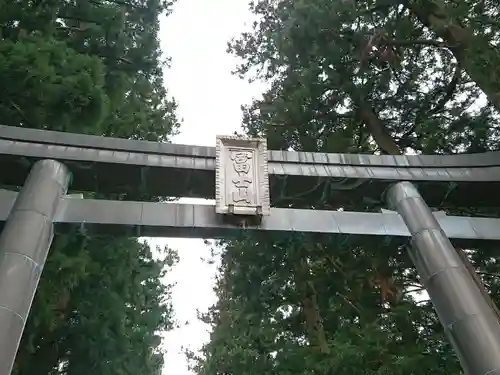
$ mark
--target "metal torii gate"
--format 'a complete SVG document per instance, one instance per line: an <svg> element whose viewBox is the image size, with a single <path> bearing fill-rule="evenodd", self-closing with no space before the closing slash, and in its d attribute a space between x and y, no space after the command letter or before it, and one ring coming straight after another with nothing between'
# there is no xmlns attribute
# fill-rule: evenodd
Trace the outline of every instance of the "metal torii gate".
<svg viewBox="0 0 500 375"><path fill-rule="evenodd" d="M265 140L218 136L216 148L162 144L0 126L0 166L4 183L16 186L24 185L19 194L7 191L0 192L0 221L5 222L0 239L0 375L9 375L56 225L60 231L76 224L84 225L87 229L128 235L217 237L230 234L244 221L245 230L298 231L330 234L343 233L381 237L387 235L412 238L411 257L429 294L441 321L466 373L470 375L500 374L500 324L456 252L448 236L460 241L477 240L500 240L500 219L453 217L431 211L420 194L410 181L419 182L420 190L430 204L436 204L445 192L451 202L473 205L495 204L499 196L497 192L500 180L500 153L450 156L388 156L352 155L267 151ZM275 194L284 187L290 193L304 192L314 186L336 190L336 203L371 193L375 196L391 185L386 194L387 204L397 212L365 213L289 209ZM90 200L66 193L71 178L74 191L92 191L98 188L106 192L139 194L141 184L152 195L216 198L216 206L141 202ZM447 185L451 182L455 184L452 192Z"/></svg>

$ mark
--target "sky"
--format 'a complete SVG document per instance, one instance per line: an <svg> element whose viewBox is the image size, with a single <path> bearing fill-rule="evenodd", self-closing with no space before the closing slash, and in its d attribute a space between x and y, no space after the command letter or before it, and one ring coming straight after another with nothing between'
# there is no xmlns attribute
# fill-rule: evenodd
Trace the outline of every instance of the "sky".
<svg viewBox="0 0 500 375"><path fill-rule="evenodd" d="M182 121L181 133L173 139L174 143L215 146L215 135L231 135L235 130L239 130L241 123L241 105L250 103L254 97L258 98L265 89L264 83L250 84L231 74L238 61L226 52L228 41L250 27L253 17L248 10L248 0L178 0L173 13L161 20L160 42L164 54L172 59L171 68L166 71L165 84L171 96L175 98L179 105L177 112ZM165 334L164 343L167 351L163 375L190 375L182 347L197 351L209 338L208 327L197 320L197 310L204 311L217 300L212 290L216 273L217 263L210 265L202 260L210 257L210 250L201 239L157 238L147 240L151 245L163 247L166 245L179 251L180 261L168 277L166 281L176 283L173 290L173 301L176 317L181 327ZM190 203L199 201L191 199Z"/></svg>

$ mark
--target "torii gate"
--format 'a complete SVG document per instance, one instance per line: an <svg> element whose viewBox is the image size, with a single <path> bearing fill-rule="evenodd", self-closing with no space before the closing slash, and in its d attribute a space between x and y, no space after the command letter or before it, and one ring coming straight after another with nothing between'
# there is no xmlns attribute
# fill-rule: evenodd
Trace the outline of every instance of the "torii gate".
<svg viewBox="0 0 500 375"><path fill-rule="evenodd" d="M297 231L330 234L340 233L370 236L371 241L386 236L412 237L411 257L429 294L440 319L467 375L500 374L500 323L448 239L466 243L471 240L500 241L500 219L448 216L441 212L432 212L412 182L418 182L420 191L430 205L437 205L445 194L453 204L482 206L500 204L500 153L447 156L387 156L332 154L279 151L268 151L265 140L218 136L216 148L155 143L0 126L0 163L3 185L22 186L21 192L0 191L0 220L4 225L0 238L0 375L10 374L17 350L45 260L52 240L55 226L62 231L74 224L84 225L87 230L138 236L165 236L224 237L237 230L262 231ZM287 206L276 193L284 189L291 195L321 188L336 192L332 196L336 204L365 196L380 197L384 190L388 206L395 210L369 213L281 208ZM141 192L156 196L216 198L216 206L83 199L83 195L66 194L71 179L73 191L101 191L109 193L127 193L139 197Z"/></svg>

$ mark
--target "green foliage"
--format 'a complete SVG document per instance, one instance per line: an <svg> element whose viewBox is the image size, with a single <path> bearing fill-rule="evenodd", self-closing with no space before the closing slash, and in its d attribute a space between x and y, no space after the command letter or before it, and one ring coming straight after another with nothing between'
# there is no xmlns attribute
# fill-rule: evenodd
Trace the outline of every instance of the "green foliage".
<svg viewBox="0 0 500 375"><path fill-rule="evenodd" d="M0 110L4 117L5 124L22 125L36 128L63 131L77 131L83 133L98 133L107 111L108 100L104 87L104 67L99 58L77 53L63 42L38 36L26 36L16 41L6 40L0 43L0 78L4 84L0 100L1 106Z"/></svg>
<svg viewBox="0 0 500 375"><path fill-rule="evenodd" d="M443 47L423 25L416 23L410 10L405 7L387 6L384 14L373 10L371 2L335 2L318 0L308 3L294 1L260 2L253 5L252 10L262 18L253 33L244 35L230 45L230 50L244 60L237 72L243 75L257 70L259 77L271 81L272 87L260 101L245 109L246 131L252 134L263 133L269 137L270 148L288 148L337 152L371 152L376 149L391 153L395 149L385 135L390 134L399 149L404 150L408 148L425 153L470 151L479 152L496 145L498 137L498 118L492 111L493 104L475 108L471 119L471 105L476 104L480 91L448 49ZM489 126L475 136L478 119ZM476 139L481 136L487 137L486 146Z"/></svg>
<svg viewBox="0 0 500 375"><path fill-rule="evenodd" d="M133 239L111 239L107 236L87 236L77 232L57 237L47 262L23 339L23 343L17 359L17 374L48 373L79 374L91 371L101 374L128 374L132 372L159 374L163 363L159 332L171 329L171 307L169 301L169 287L161 284L160 280L176 260L176 254L167 248L161 254L162 261L155 260L148 246ZM55 367L61 368L56 372Z"/></svg>
<svg viewBox="0 0 500 375"><path fill-rule="evenodd" d="M162 77L162 69L167 63L161 59L158 38L160 13L170 12L171 2L158 0L106 1L102 0L54 1L2 0L0 5L0 77L4 86L0 98L0 113L2 124L16 126L157 141L164 141L179 128L175 113L176 103L167 96ZM47 260L19 350L14 370L15 375L54 374L76 375L93 373L103 375L141 374L152 375L160 373L163 362L160 332L172 327L172 309L170 305L170 287L162 284L162 277L176 261L176 253L169 249L157 250L154 255L147 245L140 243L135 239L88 235L83 228L74 228L73 233L57 235ZM94 195L100 192L87 192Z"/></svg>
<svg viewBox="0 0 500 375"><path fill-rule="evenodd" d="M174 114L176 104L168 96L163 84L162 69L168 61L162 61L158 42L159 14L170 10L171 2L158 0L110 1L85 0L76 2L64 1L46 1L42 2L20 1L0 1L0 25L3 38L0 42L0 75L7 82L16 82L1 96L2 114L5 110L4 124L131 138L163 141L177 130L178 124ZM56 116L55 109L62 113Z"/></svg>
<svg viewBox="0 0 500 375"><path fill-rule="evenodd" d="M253 136L267 136L269 148L352 153L438 153L481 152L498 148L500 122L494 95L500 91L495 74L500 56L494 48L499 42L498 6L492 2L406 1L257 0L251 3L251 9L258 18L252 31L231 42L228 50L243 60L237 70L241 77L266 79L271 88L244 110L244 131ZM216 292L220 299L202 319L213 328L211 338L199 357L190 354L196 373L202 375L313 374L317 375L348 374L392 375L461 374L461 369L430 303L415 294L422 289L404 246L393 240L382 242L351 236L324 237L299 235L287 236L264 235L259 237L233 239L219 244L222 260ZM499 301L498 258L489 248L477 246L469 252L495 299ZM339 208L360 211L374 209L366 202L356 202L348 207L335 204L335 189L325 192L317 190L307 202L289 197L290 206ZM445 34L429 21L436 14L469 37L457 43L459 34Z"/></svg>
<svg viewBox="0 0 500 375"><path fill-rule="evenodd" d="M412 293L404 293L396 304L391 306L381 298L380 288L374 287L374 282L383 264L393 276L394 283L406 291L420 288L403 248L398 248L389 258L387 253L390 246L369 246L369 241L352 237L332 237L327 240L299 234L292 236L267 236L260 238L240 238L224 245L221 274L216 291L220 301L202 318L214 327L210 342L204 347L201 358L196 358L195 372L202 375L225 374L333 374L337 373L360 374L458 374L460 368L447 342L443 340L441 327L430 303L417 303ZM297 282L295 267L302 257L307 257L318 300L323 319L323 326L328 338L329 351L325 355L310 345L304 326L302 299Z"/></svg>

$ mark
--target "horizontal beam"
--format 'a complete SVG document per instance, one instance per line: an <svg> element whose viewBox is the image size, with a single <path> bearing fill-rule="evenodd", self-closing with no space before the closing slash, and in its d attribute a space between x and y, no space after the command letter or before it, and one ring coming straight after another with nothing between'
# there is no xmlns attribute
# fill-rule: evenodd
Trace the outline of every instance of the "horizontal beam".
<svg viewBox="0 0 500 375"><path fill-rule="evenodd" d="M500 151L474 154L440 155L380 155L358 154L322 153L269 150L269 162L283 162L313 164L328 164L335 165L397 167L426 167L430 168L445 167L483 167L500 166ZM200 157L214 160L216 154L215 147L186 145L135 140L42 130L0 125L0 138L6 140L84 148L95 148L103 150L133 152L148 154Z"/></svg>
<svg viewBox="0 0 500 375"><path fill-rule="evenodd" d="M132 200L145 195L210 198L215 198L215 148L179 145L101 137L0 126L0 167L3 172L2 182L7 185L22 185L34 160L53 159L64 162L73 173L72 188L78 191L99 191L105 193L128 193ZM463 206L500 205L500 195L495 193L500 187L500 151L484 154L445 156L420 156L356 155L277 151L269 151L269 165L271 201L274 206L286 206L289 202L286 197L301 197L306 201L319 196L326 188L336 192L333 204L355 202L366 196L377 200L390 183L402 180L419 182L419 189L430 205L439 205L446 195L448 204ZM449 182L457 183L451 192Z"/></svg>
<svg viewBox="0 0 500 375"><path fill-rule="evenodd" d="M222 221L224 216L216 214L214 206L171 203L90 200L68 197L63 200L55 217L56 227L60 231L78 223L91 232L118 234L126 236L167 237L220 238L227 237L239 233L243 230L250 232L262 231L273 232L300 232L322 234L347 234L373 236L382 239L387 236L395 236L403 239L410 236L408 230L401 217L396 212L382 213L370 213L272 208L270 216L264 217L260 225L248 225L245 229ZM500 240L500 219L479 218L448 216L438 213L434 214L449 238L461 240ZM0 223L5 221L18 193L8 191L0 191Z"/></svg>

